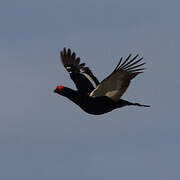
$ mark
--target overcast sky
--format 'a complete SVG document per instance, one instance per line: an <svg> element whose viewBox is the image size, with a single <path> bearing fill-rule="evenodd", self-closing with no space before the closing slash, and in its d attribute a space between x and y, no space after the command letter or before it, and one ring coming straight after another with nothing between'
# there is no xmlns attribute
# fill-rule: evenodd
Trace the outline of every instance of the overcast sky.
<svg viewBox="0 0 180 180"><path fill-rule="evenodd" d="M180 85L179 77L180 55L180 36L179 9L180 1L154 0L149 1L141 0L98 0L30 0L1 0L0 13L0 108L0 179L5 180L69 180L73 179L82 180L121 180L179 180L180 154L180 136L179 99ZM59 51L68 46L81 57L81 61L87 64L101 82L116 66L120 57L125 57L130 53L134 54L138 53L143 56L146 63L147 71L134 79L123 98L127 100L151 105L151 108L133 107L125 107L100 116L88 115L77 106L65 98L52 92L58 83L68 87L76 88L59 61Z"/></svg>

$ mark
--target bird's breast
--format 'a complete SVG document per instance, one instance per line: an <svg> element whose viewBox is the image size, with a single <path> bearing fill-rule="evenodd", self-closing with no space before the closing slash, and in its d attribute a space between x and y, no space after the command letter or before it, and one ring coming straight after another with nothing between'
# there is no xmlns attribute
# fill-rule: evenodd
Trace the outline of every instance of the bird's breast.
<svg viewBox="0 0 180 180"><path fill-rule="evenodd" d="M90 97L86 98L82 100L80 105L79 106L86 112L90 114L95 114L95 115L107 113L107 112L111 111L116 108L116 104L112 100L105 96L101 96L103 97L94 97L96 98Z"/></svg>

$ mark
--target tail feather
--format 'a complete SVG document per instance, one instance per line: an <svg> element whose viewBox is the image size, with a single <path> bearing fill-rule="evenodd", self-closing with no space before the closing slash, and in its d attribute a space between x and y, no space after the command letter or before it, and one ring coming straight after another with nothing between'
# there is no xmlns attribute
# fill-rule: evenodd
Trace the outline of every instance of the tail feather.
<svg viewBox="0 0 180 180"><path fill-rule="evenodd" d="M152 107L150 105L146 105L137 103L133 103L131 104L130 105L145 107Z"/></svg>

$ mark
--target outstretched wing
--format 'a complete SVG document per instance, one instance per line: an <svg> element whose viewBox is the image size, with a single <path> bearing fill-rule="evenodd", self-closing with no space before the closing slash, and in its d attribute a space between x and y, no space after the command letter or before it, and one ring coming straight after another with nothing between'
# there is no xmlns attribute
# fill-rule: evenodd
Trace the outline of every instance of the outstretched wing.
<svg viewBox="0 0 180 180"><path fill-rule="evenodd" d="M146 63L139 63L143 58L136 60L138 56L139 55L137 55L131 59L130 60L131 55L131 53L122 63L122 58L121 58L118 64L112 73L99 84L96 89L93 90L90 94L90 96L95 97L102 96L106 96L110 98L115 101L118 101L127 89L129 85L131 80L139 74L142 73L145 68L138 68Z"/></svg>
<svg viewBox="0 0 180 180"><path fill-rule="evenodd" d="M89 68L85 66L85 63L80 64L80 58L78 57L75 56L77 55L73 52L72 54L70 49L66 50L66 48L64 48L60 53L60 55L61 61L63 65L70 75L71 78L74 82L78 90L84 93L88 94L96 88L99 83L99 82L95 76L93 74Z"/></svg>

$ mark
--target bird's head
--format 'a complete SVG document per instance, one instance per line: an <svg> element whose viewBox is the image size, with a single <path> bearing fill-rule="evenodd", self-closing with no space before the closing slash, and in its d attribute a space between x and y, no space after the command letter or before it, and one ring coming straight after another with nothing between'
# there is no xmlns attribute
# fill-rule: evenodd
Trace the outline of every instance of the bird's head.
<svg viewBox="0 0 180 180"><path fill-rule="evenodd" d="M56 93L63 96L71 98L77 95L77 91L71 89L67 87L60 85L56 86L56 89L54 91L54 93Z"/></svg>
<svg viewBox="0 0 180 180"><path fill-rule="evenodd" d="M54 93L58 93L59 94L63 93L64 86L60 85L57 85L55 91L54 89Z"/></svg>

